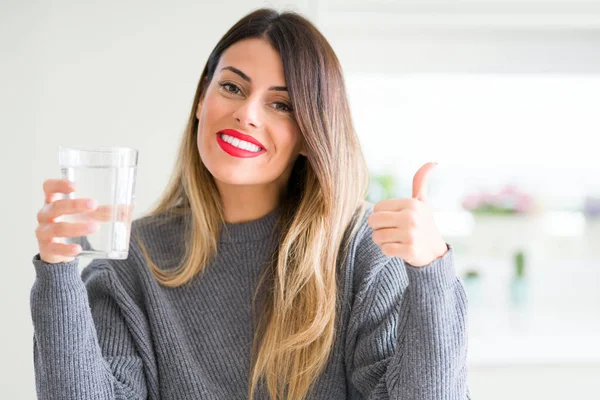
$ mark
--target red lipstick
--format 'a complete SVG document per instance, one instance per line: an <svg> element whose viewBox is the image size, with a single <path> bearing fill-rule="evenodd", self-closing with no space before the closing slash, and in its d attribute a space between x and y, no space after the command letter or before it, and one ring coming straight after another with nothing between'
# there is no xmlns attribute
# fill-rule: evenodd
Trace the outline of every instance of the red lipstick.
<svg viewBox="0 0 600 400"><path fill-rule="evenodd" d="M217 133L217 141L220 147L226 152L232 156L240 158L251 158L256 157L266 152L264 145L254 138L232 129L225 129ZM251 151L242 149L235 146L227 142L222 138L222 134L224 134L253 144L260 147L260 151L256 152Z"/></svg>

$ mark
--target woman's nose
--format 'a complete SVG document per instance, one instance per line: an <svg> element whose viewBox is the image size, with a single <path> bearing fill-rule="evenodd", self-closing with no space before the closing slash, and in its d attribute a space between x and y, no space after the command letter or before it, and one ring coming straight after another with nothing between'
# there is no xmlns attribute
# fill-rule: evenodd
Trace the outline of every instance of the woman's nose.
<svg viewBox="0 0 600 400"><path fill-rule="evenodd" d="M234 113L234 118L243 126L248 126L258 128L262 125L261 105L259 101L246 100Z"/></svg>

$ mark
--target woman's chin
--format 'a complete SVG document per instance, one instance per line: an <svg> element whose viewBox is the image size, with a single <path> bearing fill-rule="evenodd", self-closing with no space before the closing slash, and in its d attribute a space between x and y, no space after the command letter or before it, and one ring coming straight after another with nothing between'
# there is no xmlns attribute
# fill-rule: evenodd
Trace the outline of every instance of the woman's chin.
<svg viewBox="0 0 600 400"><path fill-rule="evenodd" d="M260 177L253 175L248 174L248 170L244 171L240 168L235 168L224 171L222 170L216 171L210 171L215 180L223 184L230 185L248 186L264 184L264 179L261 180Z"/></svg>

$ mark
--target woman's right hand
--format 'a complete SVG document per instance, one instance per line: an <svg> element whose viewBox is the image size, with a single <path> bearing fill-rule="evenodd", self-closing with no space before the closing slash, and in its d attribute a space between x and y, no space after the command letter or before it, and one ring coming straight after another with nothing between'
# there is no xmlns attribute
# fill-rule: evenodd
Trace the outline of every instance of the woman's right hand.
<svg viewBox="0 0 600 400"><path fill-rule="evenodd" d="M63 179L50 179L43 182L43 188L45 195L44 205L37 214L38 226L35 231L39 246L40 259L47 263L71 262L82 250L80 244L70 244L60 243L58 238L86 236L98 230L98 223L91 220L84 222L54 222L61 215L82 213L95 210L98 206L96 201L92 199L64 199L62 194L72 193L75 189L73 182Z"/></svg>

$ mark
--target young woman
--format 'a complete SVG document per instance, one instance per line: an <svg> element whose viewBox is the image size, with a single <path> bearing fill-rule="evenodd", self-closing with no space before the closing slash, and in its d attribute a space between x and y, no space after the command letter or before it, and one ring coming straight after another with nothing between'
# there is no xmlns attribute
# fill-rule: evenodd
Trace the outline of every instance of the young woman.
<svg viewBox="0 0 600 400"><path fill-rule="evenodd" d="M157 208L133 222L128 260L95 260L78 274L78 245L61 244L55 238L81 236L95 229L85 224L54 222L59 215L96 210L81 200L58 199L75 189L65 180L44 181L45 204L38 214L39 253L33 259L37 277L31 294L37 391L40 399L466 399L466 297L453 268L453 251L440 236L425 200L426 177L435 164L427 163L415 175L412 199L389 199L373 206L365 202L368 174L351 120L340 63L326 40L310 22L297 14L261 9L249 14L234 25L215 46L201 75L172 178Z"/></svg>

